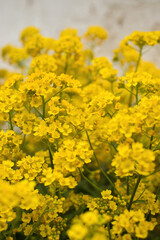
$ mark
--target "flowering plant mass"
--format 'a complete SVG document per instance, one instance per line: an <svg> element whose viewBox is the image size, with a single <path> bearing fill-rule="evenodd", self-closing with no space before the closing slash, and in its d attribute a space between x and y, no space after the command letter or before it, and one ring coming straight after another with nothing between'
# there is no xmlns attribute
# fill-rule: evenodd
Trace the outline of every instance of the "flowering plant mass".
<svg viewBox="0 0 160 240"><path fill-rule="evenodd" d="M152 63L143 60L143 54L150 48L160 43L160 31L148 32L142 32L136 31L122 40L118 48L114 50L114 59L122 68L124 74L119 74L110 61L105 57L95 57L95 48L102 44L108 36L106 30L98 26L89 27L84 36L79 36L76 29L66 29L62 31L58 39L44 37L37 28L30 26L21 32L20 39L22 44L20 48L10 45L5 46L2 50L2 59L15 68L11 72L1 68L0 73L1 84L0 89L0 229L0 240L7 240L68 240L138 240L142 239L159 240L160 236L160 78L160 70Z"/></svg>

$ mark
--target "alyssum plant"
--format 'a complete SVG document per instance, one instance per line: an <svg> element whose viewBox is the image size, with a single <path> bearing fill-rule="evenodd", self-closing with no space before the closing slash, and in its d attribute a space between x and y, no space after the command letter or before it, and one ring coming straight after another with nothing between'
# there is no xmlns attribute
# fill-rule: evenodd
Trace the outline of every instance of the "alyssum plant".
<svg viewBox="0 0 160 240"><path fill-rule="evenodd" d="M2 49L2 58L11 65L15 67L15 71L0 70L1 85L0 92L0 240L39 240L43 239L54 240L138 240L143 239L158 240L160 233L160 203L159 199L160 177L160 71L153 63L143 61L143 55L150 47L160 43L160 31L148 32L135 31L121 42L119 48L115 50L113 60L119 61L124 73L122 77L117 76L118 72L111 64L106 57L94 57L94 49L108 37L107 32L102 27L94 26L89 28L83 36L77 36L77 29L67 29L62 31L58 40L42 36L37 28L29 27L23 30L20 37L23 47L19 48L8 45Z"/></svg>

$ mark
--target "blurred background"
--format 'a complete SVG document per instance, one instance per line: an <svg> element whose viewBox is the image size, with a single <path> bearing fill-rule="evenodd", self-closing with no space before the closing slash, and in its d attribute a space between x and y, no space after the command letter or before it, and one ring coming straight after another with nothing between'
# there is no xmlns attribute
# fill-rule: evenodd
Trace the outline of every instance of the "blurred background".
<svg viewBox="0 0 160 240"><path fill-rule="evenodd" d="M160 0L0 0L0 48L9 43L14 45L21 46L18 38L21 30L30 25L32 25L41 29L41 33L45 36L56 38L59 36L60 31L68 27L73 28L78 28L79 34L83 34L86 30L88 26L95 25L99 25L103 27L108 31L109 37L105 43L97 50L97 55L106 56L111 60L113 56L113 49L118 47L120 41L127 35L128 35L135 30L148 31L160 30ZM150 52L145 55L144 59L154 61L160 69L160 46L157 46L152 48ZM4 67L5 65L0 59L0 68Z"/></svg>

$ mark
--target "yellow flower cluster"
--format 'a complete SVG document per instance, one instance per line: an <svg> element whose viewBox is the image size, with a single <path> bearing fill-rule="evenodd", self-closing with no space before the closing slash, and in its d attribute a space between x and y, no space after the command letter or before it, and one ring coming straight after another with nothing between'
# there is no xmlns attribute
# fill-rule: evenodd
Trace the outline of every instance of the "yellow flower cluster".
<svg viewBox="0 0 160 240"><path fill-rule="evenodd" d="M133 88L133 92L135 87L138 87L138 90L141 90L141 93L144 94L148 94L150 93L159 91L160 85L160 79L152 76L152 75L148 73L143 71L144 72L128 72L127 71L126 76L119 77L119 79L118 83L120 88L123 88L127 90L131 87Z"/></svg>
<svg viewBox="0 0 160 240"><path fill-rule="evenodd" d="M134 207L133 205L134 210L138 210L140 208L143 213L146 214L149 210L154 217L159 211L160 207L160 203L155 194L150 191L151 190L145 189L145 184L142 182L139 187L139 188L136 193L135 197L139 200L141 201L136 201ZM142 206L140 202L143 201L147 204L145 204ZM143 195L140 194L143 192Z"/></svg>
<svg viewBox="0 0 160 240"><path fill-rule="evenodd" d="M89 30L85 33L85 37L90 40L95 41L99 40L98 41L98 43L102 43L100 42L104 40L107 39L108 35L106 31L106 30L101 27L97 26L91 26L87 29Z"/></svg>
<svg viewBox="0 0 160 240"><path fill-rule="evenodd" d="M118 204L120 209L120 205L123 208L125 204L125 202L124 201L117 198L118 197L113 197L111 193L111 190L106 190L101 192L102 198L93 198L88 201L87 206L88 207L90 211L98 210L98 212L102 214L107 213L111 216L114 216L115 212L116 214L118 210L119 212L119 209L117 209Z"/></svg>
<svg viewBox="0 0 160 240"><path fill-rule="evenodd" d="M139 238L145 239L147 236L149 231L153 230L156 224L156 222L149 222L145 220L145 217L141 210L135 211L129 211L125 210L124 213L119 215L120 216L115 216L115 221L114 219L113 224L112 233L114 237L115 235L115 239L132 240L132 238L131 236L133 235ZM117 238L122 235L120 234L124 231L125 232L122 238Z"/></svg>
<svg viewBox="0 0 160 240"><path fill-rule="evenodd" d="M34 190L35 183L24 180L12 185L9 182L5 181L1 181L1 185L0 192L0 231L5 231L8 227L8 223L15 219L16 217L16 212L13 210L18 207L22 209L27 210L32 209L36 209L39 204L39 197L38 190Z"/></svg>
<svg viewBox="0 0 160 240"><path fill-rule="evenodd" d="M30 72L36 72L43 71L47 73L51 72L55 72L55 71L57 68L55 59L51 56L46 54L41 54L43 55L38 55L37 57L33 58L33 59L30 66Z"/></svg>
<svg viewBox="0 0 160 240"><path fill-rule="evenodd" d="M126 41L124 40L122 40L120 44L119 48L118 48L114 50L114 56L113 60L116 61L121 61L119 62L123 65L124 64L134 65L136 62L138 58L138 51L133 47L130 45L126 44Z"/></svg>
<svg viewBox="0 0 160 240"><path fill-rule="evenodd" d="M129 36L125 38L126 42L129 41L133 42L133 44L139 46L139 47L143 47L145 45L153 46L159 43L160 37L160 31L148 32L135 31Z"/></svg>
<svg viewBox="0 0 160 240"><path fill-rule="evenodd" d="M23 60L28 58L28 55L24 48L20 48L14 47L10 45L8 45L2 49L2 56L4 60L11 64L15 64L21 66L23 66Z"/></svg>
<svg viewBox="0 0 160 240"><path fill-rule="evenodd" d="M22 142L22 137L14 132L13 130L7 130L5 133L2 129L0 132L0 139L1 139L0 143L1 157L1 161L0 161L2 164L4 160L7 160L16 161L17 158L18 160L18 155L24 156L22 155L26 153L22 153L20 147L20 146Z"/></svg>
<svg viewBox="0 0 160 240"><path fill-rule="evenodd" d="M23 173L21 173L25 178L30 180L34 180L36 176L37 176L39 172L41 172L42 165L44 162L44 160L42 156L40 157L41 156L36 156L30 157L32 156L27 156L21 160L17 162L17 166L21 169L19 170Z"/></svg>
<svg viewBox="0 0 160 240"><path fill-rule="evenodd" d="M77 168L81 168L85 162L86 164L91 162L92 152L89 148L85 142L77 141L77 142L67 139L69 140L64 141L63 143L63 147L60 147L58 151L54 155L54 160L55 168L62 169L62 166L65 165L64 170L71 172L73 172L77 170Z"/></svg>
<svg viewBox="0 0 160 240"><path fill-rule="evenodd" d="M160 31L148 32L134 32L123 40L114 52L114 60L118 61L125 71L122 75L106 57L96 57L96 49L108 36L106 30L98 26L90 26L85 33L79 36L77 29L68 28L62 31L57 39L43 36L37 27L30 26L23 30L20 36L21 47L19 48L8 45L3 48L1 54L4 61L16 67L15 72L0 69L0 182L0 239L9 240L17 239L28 240L42 239L51 240L130 240L147 239L158 240L160 233L159 229L160 219L160 100L160 70L152 63L143 61L143 55L148 46L157 45L160 41Z"/></svg>
<svg viewBox="0 0 160 240"><path fill-rule="evenodd" d="M87 239L90 240L94 240L99 239L106 240L107 235L103 227L100 226L102 226L108 222L110 221L110 216L106 215L99 215L97 211L93 211L93 212L88 211L88 212L81 214L79 218L75 218L70 229L69 228L68 233L69 239L74 240L83 240Z"/></svg>
<svg viewBox="0 0 160 240"><path fill-rule="evenodd" d="M155 158L153 151L152 151L148 149L144 149L142 144L140 143L132 143L131 147L127 144L120 144L117 149L119 151L118 152L114 157L112 163L112 167L113 165L116 169L115 173L120 177L123 177L133 175L134 171L135 172L141 175L148 175L154 171L155 166L154 162Z"/></svg>

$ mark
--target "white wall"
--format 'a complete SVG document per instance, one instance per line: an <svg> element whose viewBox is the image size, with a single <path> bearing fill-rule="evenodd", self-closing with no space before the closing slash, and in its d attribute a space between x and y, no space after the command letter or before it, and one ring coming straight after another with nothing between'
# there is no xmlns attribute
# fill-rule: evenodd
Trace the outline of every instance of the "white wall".
<svg viewBox="0 0 160 240"><path fill-rule="evenodd" d="M61 30L67 27L73 27L78 29L80 33L84 32L89 25L100 25L106 28L109 34L109 38L107 41L99 51L98 54L105 55L110 59L112 58L112 50L117 47L120 41L124 36L129 35L132 31L137 30L147 31L152 30L160 30L160 0L0 0L0 48L9 43L18 44L18 37L21 30L29 25L33 25L40 28L42 32L45 36L57 37ZM146 58L154 61L160 68L160 45L146 54ZM5 66L1 61L0 63L0 67Z"/></svg>

